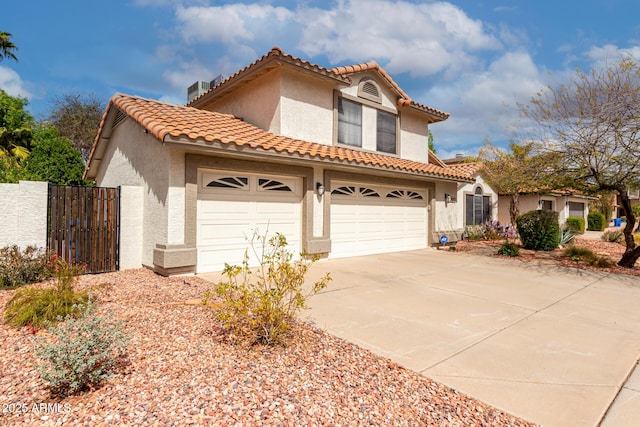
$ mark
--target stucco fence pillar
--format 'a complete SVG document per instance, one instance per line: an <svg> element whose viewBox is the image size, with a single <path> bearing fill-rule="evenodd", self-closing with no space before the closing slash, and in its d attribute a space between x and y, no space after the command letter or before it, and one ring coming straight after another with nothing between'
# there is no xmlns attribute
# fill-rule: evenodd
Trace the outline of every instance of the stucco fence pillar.
<svg viewBox="0 0 640 427"><path fill-rule="evenodd" d="M120 243L119 248L120 265L120 270L138 268L142 268L143 228L143 219L144 211L143 207L144 191L142 186L120 186Z"/></svg>
<svg viewBox="0 0 640 427"><path fill-rule="evenodd" d="M47 218L48 186L47 182L29 181L21 181L16 184L0 183L0 247L5 247L11 245L17 245L21 250L31 245L45 248L47 239Z"/></svg>

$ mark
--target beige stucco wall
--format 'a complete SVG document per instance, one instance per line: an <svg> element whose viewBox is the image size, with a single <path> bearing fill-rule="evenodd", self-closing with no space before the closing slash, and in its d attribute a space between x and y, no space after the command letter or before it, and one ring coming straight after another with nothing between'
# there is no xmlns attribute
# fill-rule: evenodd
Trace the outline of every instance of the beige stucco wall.
<svg viewBox="0 0 640 427"><path fill-rule="evenodd" d="M572 197L544 195L519 195L519 211L521 215L532 210L536 210L540 208L540 201L545 200L552 201L552 207L554 211L558 212L559 216L559 223L564 224L569 214L569 208L566 202L572 202L583 203L585 207L584 212L584 218L586 223L589 210L589 200L579 197ZM499 196L499 220L502 224L510 222L509 215L509 202L510 198L505 196Z"/></svg>
<svg viewBox="0 0 640 427"><path fill-rule="evenodd" d="M333 93L334 83L297 72L286 70L282 72L282 97L280 101L280 134L289 137L329 145L333 143L334 98Z"/></svg>
<svg viewBox="0 0 640 427"><path fill-rule="evenodd" d="M507 208L507 218L506 222L501 220L499 216L498 195L486 182L481 176L477 175L474 183L464 183L458 184L456 197L457 199L457 213L461 226L465 226L466 208L466 194L474 194L477 187L479 186L482 190L483 196L490 196L491 212L491 219L497 219L502 224L507 224L511 221L508 220L508 205Z"/></svg>
<svg viewBox="0 0 640 427"><path fill-rule="evenodd" d="M179 193L170 189L170 176L180 175L180 169L170 171L172 165L175 169L177 162L172 157L171 150L163 148L162 143L152 136L143 132L143 128L130 119L127 119L113 129L110 143L105 152L96 176L97 185L102 186L141 186L143 190L143 199L142 203L143 219L142 264L148 266L153 266L153 250L157 243L167 243L169 233L168 218L173 209L169 207L171 201L176 199ZM182 165L182 184L184 184L184 165Z"/></svg>
<svg viewBox="0 0 640 427"><path fill-rule="evenodd" d="M460 201L455 199L456 196L457 184L452 182L437 182L435 190L435 200L434 204L435 214L435 232L448 232L460 230L462 229L462 225L459 221L458 214L458 205ZM445 194L449 194L452 198L451 202L445 202Z"/></svg>
<svg viewBox="0 0 640 427"><path fill-rule="evenodd" d="M0 184L0 247L17 244L21 250L31 245L38 247L46 247L48 190L48 183L36 181L21 181L17 184Z"/></svg>
<svg viewBox="0 0 640 427"><path fill-rule="evenodd" d="M428 154L428 126L424 116L419 115L407 110L403 110L400 119L400 156L403 158L425 163L429 163Z"/></svg>
<svg viewBox="0 0 640 427"><path fill-rule="evenodd" d="M233 115L242 119L246 122L273 133L279 135L281 131L280 124L281 113L280 109L281 95L281 70L273 70L268 73L248 82L237 88L231 93L221 97L206 107L209 110Z"/></svg>

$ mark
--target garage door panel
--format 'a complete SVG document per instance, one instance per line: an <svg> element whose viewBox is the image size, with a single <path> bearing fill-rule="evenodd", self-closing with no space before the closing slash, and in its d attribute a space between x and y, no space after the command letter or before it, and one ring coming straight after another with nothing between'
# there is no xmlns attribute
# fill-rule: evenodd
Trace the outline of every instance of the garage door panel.
<svg viewBox="0 0 640 427"><path fill-rule="evenodd" d="M357 255L363 255L424 248L427 244L427 224L426 195L419 199L379 197L381 198L363 197L358 185L349 184L357 189L350 194L339 193L332 196L331 213L331 232L332 250L330 257L336 258ZM409 195L408 190L381 187L367 186L380 194L386 195L393 191L401 195ZM412 192L412 198L418 193Z"/></svg>
<svg viewBox="0 0 640 427"><path fill-rule="evenodd" d="M197 273L223 270L225 263L240 265L243 260L245 251L249 250L250 257L250 265L257 265L258 261L250 247L250 240L256 231L261 235L268 233L267 237L271 237L277 232L284 234L288 242L288 249L296 253L300 252L301 242L301 196L302 180L298 178L279 178L279 182L285 183L292 191L268 190L273 180L263 179L260 175L242 174L247 177L246 184L241 188L207 187L201 183L197 206ZM201 172L200 183L223 178L234 173L210 172ZM281 188L281 184L274 187Z"/></svg>

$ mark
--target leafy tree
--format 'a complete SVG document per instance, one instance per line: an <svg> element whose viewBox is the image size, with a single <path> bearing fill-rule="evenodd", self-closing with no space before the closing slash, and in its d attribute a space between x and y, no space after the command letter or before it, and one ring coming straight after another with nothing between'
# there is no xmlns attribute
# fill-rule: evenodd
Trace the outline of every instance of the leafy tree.
<svg viewBox="0 0 640 427"><path fill-rule="evenodd" d="M24 159L28 157L32 138L32 129L34 122L34 118L24 109L29 102L24 98L9 96L5 91L0 89L0 157L12 156L18 159Z"/></svg>
<svg viewBox="0 0 640 427"><path fill-rule="evenodd" d="M4 60L5 58L9 58L18 61L18 59L14 52L17 50L17 46L9 39L12 37L12 34L5 32L0 32L0 61Z"/></svg>
<svg viewBox="0 0 640 427"><path fill-rule="evenodd" d="M432 133L430 129L428 132L428 146L430 150L431 151L435 154L437 154L437 151L434 144L434 138Z"/></svg>
<svg viewBox="0 0 640 427"><path fill-rule="evenodd" d="M506 152L488 142L480 149L479 159L482 164L480 173L488 184L500 195L505 195L510 197L509 211L511 223L515 226L519 215L519 195L524 193L543 192L551 189L559 184L553 182L553 176L548 173L550 164L554 161L547 155L538 153L536 145L532 142L518 144L514 142L509 144L510 152Z"/></svg>
<svg viewBox="0 0 640 427"><path fill-rule="evenodd" d="M36 180L38 179L25 170L25 160L20 160L10 156L6 156L4 157L0 157L0 183L17 183L21 180Z"/></svg>
<svg viewBox="0 0 640 427"><path fill-rule="evenodd" d="M29 157L26 162L25 170L31 177L37 177L37 179L59 185L84 185L85 183L82 178L84 170L84 163L79 151L75 149L67 138L59 136L57 129L51 126L44 125L36 128L34 135L33 148Z"/></svg>
<svg viewBox="0 0 640 427"><path fill-rule="evenodd" d="M612 191L618 194L623 209L628 221L624 230L626 249L618 265L632 268L640 255L640 249L634 241L632 233L635 222L635 218L626 188L640 186L640 67L631 58L625 58L600 70L593 70L588 74L579 70L568 84L557 87L548 87L534 96L529 104L521 105L521 113L534 124L535 138L543 143L547 152L560 161L553 164L554 172L567 176L577 185L589 187L594 191Z"/></svg>
<svg viewBox="0 0 640 427"><path fill-rule="evenodd" d="M60 136L70 139L74 147L81 152L83 159L87 161L93 143L98 131L102 116L106 106L105 102L101 100L93 94L84 95L79 93L65 94L53 100L51 113L47 119L50 123L58 129Z"/></svg>

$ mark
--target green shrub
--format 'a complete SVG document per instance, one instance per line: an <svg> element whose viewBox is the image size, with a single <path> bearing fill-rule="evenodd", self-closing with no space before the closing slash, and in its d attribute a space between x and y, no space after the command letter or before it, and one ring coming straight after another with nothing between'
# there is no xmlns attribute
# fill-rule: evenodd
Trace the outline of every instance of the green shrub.
<svg viewBox="0 0 640 427"><path fill-rule="evenodd" d="M227 279L215 284L215 292L203 295L203 302L207 303L210 297L216 295L222 299L221 307L216 311L216 318L221 321L224 329L233 336L246 340L251 344L285 345L294 329L297 313L306 306L307 299L326 287L331 279L329 273L313 284L307 293L303 288L306 275L310 267L318 258L309 258L303 253L298 260L293 260L293 254L288 251L286 237L277 232L276 235L267 240L266 236L255 234L251 240L251 248L259 260L259 266L253 272L249 265L249 253L247 249L241 266L225 264L223 274Z"/></svg>
<svg viewBox="0 0 640 427"><path fill-rule="evenodd" d="M566 220L566 225L569 229L575 233L582 234L585 232L585 222L584 218L580 217L568 217Z"/></svg>
<svg viewBox="0 0 640 427"><path fill-rule="evenodd" d="M601 239L607 242L616 243L623 243L624 241L624 235L623 231L619 230L611 230L604 232L601 237Z"/></svg>
<svg viewBox="0 0 640 427"><path fill-rule="evenodd" d="M49 259L47 253L44 249L39 249L35 246L28 246L21 252L17 245L12 245L0 249L0 289L9 289L44 280L50 277L50 271L48 263Z"/></svg>
<svg viewBox="0 0 640 427"><path fill-rule="evenodd" d="M605 215L599 212L590 212L587 217L588 227L587 229L591 231L604 231L607 225Z"/></svg>
<svg viewBox="0 0 640 427"><path fill-rule="evenodd" d="M502 255L506 255L512 257L516 257L520 255L520 252L518 246L511 242L506 242L498 249L498 254Z"/></svg>
<svg viewBox="0 0 640 427"><path fill-rule="evenodd" d="M62 396L75 394L90 387L96 387L104 380L110 378L125 356L128 340L122 331L122 323L112 321L105 317L98 316L95 312L95 304L90 300L86 305L76 307L76 311L82 313L78 317L71 315L58 319L59 323L50 329L50 334L47 338L40 336L36 339L35 348L36 355L44 362L37 366L42 379L48 383L52 394Z"/></svg>
<svg viewBox="0 0 640 427"><path fill-rule="evenodd" d="M572 246L563 251L563 256L569 258L574 261L584 261L589 263L597 258L595 255L590 249L582 247Z"/></svg>
<svg viewBox="0 0 640 427"><path fill-rule="evenodd" d="M76 291L74 287L77 277L82 271L82 267L72 265L60 258L54 257L52 261L53 284L43 288L23 288L18 290L6 304L5 319L11 325L19 327L28 325L36 329L42 327L47 322L55 323L58 318L73 314L77 314L80 306L86 303L88 299L88 291Z"/></svg>
<svg viewBox="0 0 640 427"><path fill-rule="evenodd" d="M522 215L517 218L517 227L524 249L543 250L548 251L557 248L559 244L559 237L560 231L558 221L558 213L553 211L543 210L533 210Z"/></svg>

